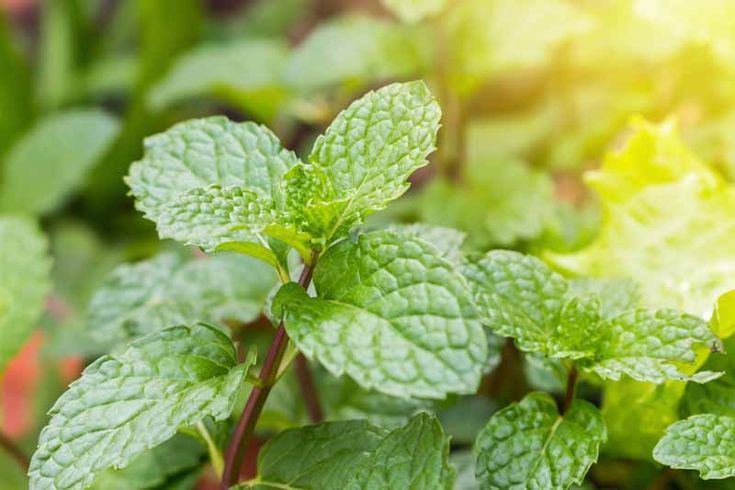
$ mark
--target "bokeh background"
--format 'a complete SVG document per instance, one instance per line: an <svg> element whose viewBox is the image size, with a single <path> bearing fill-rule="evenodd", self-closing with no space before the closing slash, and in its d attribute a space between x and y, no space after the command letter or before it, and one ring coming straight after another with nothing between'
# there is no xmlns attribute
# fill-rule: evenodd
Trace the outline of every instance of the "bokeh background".
<svg viewBox="0 0 735 490"><path fill-rule="evenodd" d="M235 120L254 120L272 127L287 147L303 155L339 110L366 91L392 81L425 79L440 102L445 118L432 164L414 175L411 191L371 224L420 221L459 228L468 233L467 249L511 248L527 252L570 252L586 246L599 232L602 214L595 194L586 187L582 176L647 120L678 134L692 151L729 182L735 177L735 1L719 0L0 0L0 212L35 215L50 240L54 285L38 328L0 380L0 429L30 452L51 404L81 369L103 351L88 335L87 304L107 273L119 264L147 258L174 245L159 242L152 224L135 212L122 180L130 163L141 157L143 138L189 118L222 113ZM507 345L498 369L488 376L480 394L443 411L442 419L457 448L467 447L493 410L537 387L554 391L561 385L549 369L538 369ZM665 471L648 460L650 445L630 418L613 432L601 463L592 468L589 485L601 488L711 488L687 473ZM26 488L24 477L4 453L0 452L0 489ZM285 414L271 413L273 427L288 426ZM212 484L205 470L197 485L202 489Z"/></svg>

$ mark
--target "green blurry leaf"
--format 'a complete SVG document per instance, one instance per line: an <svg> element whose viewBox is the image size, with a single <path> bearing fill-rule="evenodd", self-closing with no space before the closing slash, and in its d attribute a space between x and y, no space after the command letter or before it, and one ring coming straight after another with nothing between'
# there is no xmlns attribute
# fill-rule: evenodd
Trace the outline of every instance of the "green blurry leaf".
<svg viewBox="0 0 735 490"><path fill-rule="evenodd" d="M422 81L399 84L392 84L367 94L339 114L324 134L317 139L307 164L296 165L286 175L285 189L288 207L297 229L311 235L313 241L322 246L346 233L353 226L361 223L367 215L384 208L391 201L401 196L409 187L407 179L415 170L428 164L427 156L434 150L441 112L438 104Z"/></svg>
<svg viewBox="0 0 735 490"><path fill-rule="evenodd" d="M368 458L359 463L355 474L347 487L351 489L394 488L433 488L450 489L455 476L456 470L448 463L449 449L449 441L445 436L441 426L435 417L426 413L419 413L408 424L392 431L384 438Z"/></svg>
<svg viewBox="0 0 735 490"><path fill-rule="evenodd" d="M601 169L588 175L589 182L601 194L605 214L603 227L597 239L579 252L564 255L550 253L545 256L555 265L576 274L601 277L627 277L639 284L643 306L651 307L673 307L702 317L708 316L717 297L735 286L735 249L727 245L735 239L735 222L731 218L731 210L735 208L735 189L700 163L677 139L670 125L654 126L640 121L634 124L635 132L620 152L608 155Z"/></svg>
<svg viewBox="0 0 735 490"><path fill-rule="evenodd" d="M731 336L735 333L735 289L720 296L717 300L711 323L713 329L716 335L721 338L727 338Z"/></svg>
<svg viewBox="0 0 735 490"><path fill-rule="evenodd" d="M447 0L382 0L383 4L404 22L415 23L425 19L427 17L433 16L441 12L447 3Z"/></svg>
<svg viewBox="0 0 735 490"><path fill-rule="evenodd" d="M33 113L31 101L31 87L29 71L17 48L10 23L8 21L4 10L0 10L0 71L3 75L0 79L0 127L0 159L22 131L32 121Z"/></svg>
<svg viewBox="0 0 735 490"><path fill-rule="evenodd" d="M706 371L701 371L692 375L682 372L678 367L687 364L694 366L697 358L694 348L698 343L719 348L720 342L709 329L706 322L699 318L672 310L634 310L622 314L606 321L598 327L601 334L595 360L586 367L604 378L619 380L621 375L625 374L639 381L661 383L669 379L694 381L705 383L723 374Z"/></svg>
<svg viewBox="0 0 735 490"><path fill-rule="evenodd" d="M0 215L0 373L4 370L8 362L20 349L29 337L43 310L44 299L50 288L50 276L51 262L47 254L47 242L35 223L24 218Z"/></svg>
<svg viewBox="0 0 735 490"><path fill-rule="evenodd" d="M566 281L537 258L510 251L492 251L487 254L470 257L463 266L463 273L471 285L477 302L484 317L482 322L500 336L515 338L520 349L528 351L547 351L547 344L553 337L566 296L568 287Z"/></svg>
<svg viewBox="0 0 735 490"><path fill-rule="evenodd" d="M666 434L656 446L653 454L656 461L676 469L689 469L698 470L702 479L719 479L735 476L735 418L727 416L721 416L709 414L693 416L672 425L666 430Z"/></svg>
<svg viewBox="0 0 735 490"><path fill-rule="evenodd" d="M459 264L462 257L461 248L467 234L454 229L445 227L427 225L423 223L414 223L407 225L395 225L389 228L400 233L412 235L434 246L437 250L445 259L454 264Z"/></svg>
<svg viewBox="0 0 735 490"><path fill-rule="evenodd" d="M283 431L268 441L259 454L257 478L245 484L240 488L254 488L275 487L313 489L336 488L360 489L365 488L406 488L415 486L419 488L449 488L454 473L447 461L449 446L440 425L433 416L422 413L413 418L408 424L389 433L362 421L330 422Z"/></svg>
<svg viewBox="0 0 735 490"><path fill-rule="evenodd" d="M90 489L95 490L113 490L148 489L172 490L178 488L177 483L183 480L190 480L196 478L203 465L206 454L201 444L194 438L181 434L177 435L160 445L145 451L135 457L127 467L119 470L110 469L102 472L94 481Z"/></svg>
<svg viewBox="0 0 735 490"><path fill-rule="evenodd" d="M679 414L685 416L706 413L721 415L730 415L735 416L735 358L730 355L714 355L709 357L702 368L713 371L725 372L723 376L705 384L689 383L685 386L684 394L679 405ZM731 338L724 342L724 351L729 354L735 349L735 340Z"/></svg>
<svg viewBox="0 0 735 490"><path fill-rule="evenodd" d="M595 296L600 302L600 315L604 318L612 318L624 312L636 308L639 300L639 294L638 285L631 280L615 278L574 278L568 282L571 293L579 296L591 294Z"/></svg>
<svg viewBox="0 0 735 490"><path fill-rule="evenodd" d="M194 327L178 326L159 331L134 343L124 353L102 357L86 369L82 375L57 402L51 411L52 419L40 436L38 449L33 457L29 473L31 488L81 489L90 484L97 473L110 467L123 468L137 455L170 439L178 429L188 427L208 416L220 421L231 415L238 389L244 381L248 368L256 362L252 354L245 363L238 365L235 349L228 337L212 327L197 323Z"/></svg>
<svg viewBox="0 0 735 490"><path fill-rule="evenodd" d="M476 443L477 459L477 476L483 483L483 488L507 488L514 487L536 489L565 489L576 483L581 485L590 466L597 461L599 446L607 439L606 430L599 411L593 405L581 400L574 401L568 412L560 416L555 402L548 394L536 392L527 396L519 403L515 403L495 414L479 435Z"/></svg>
<svg viewBox="0 0 735 490"><path fill-rule="evenodd" d="M440 179L433 180L420 194L417 210L420 219L428 223L458 228L468 233L468 243L476 248L484 249L494 246L510 246L521 240L533 239L539 236L552 220L553 200L552 184L547 175L530 169L523 163L505 160L487 160L470 165L466 170L462 185L456 185Z"/></svg>
<svg viewBox="0 0 735 490"><path fill-rule="evenodd" d="M486 340L465 281L432 246L413 236L384 231L364 234L355 243L344 241L330 249L320 260L314 273L314 283L319 297L311 298L296 284L288 284L280 290L274 304L274 312L283 307L287 331L298 348L308 357L316 360L337 376L346 373L364 388L399 397L443 398L448 393L475 393L487 354Z"/></svg>
<svg viewBox="0 0 735 490"><path fill-rule="evenodd" d="M406 79L422 72L425 64L423 49L420 40L404 27L374 18L359 16L347 16L321 24L291 53L284 70L284 77L286 82L297 90L308 92L343 84L359 85L393 79Z"/></svg>
<svg viewBox="0 0 735 490"><path fill-rule="evenodd" d="M60 207L84 180L90 168L97 163L118 132L118 123L113 117L97 109L73 110L57 113L42 120L15 145L7 156L0 191L0 209L17 212L46 214Z"/></svg>
<svg viewBox="0 0 735 490"><path fill-rule="evenodd" d="M258 460L258 477L249 486L256 487L284 486L288 488L343 488L361 461L369 458L371 453L376 449L387 432L371 425L365 421L330 422L283 431L269 440L259 453Z"/></svg>
<svg viewBox="0 0 735 490"><path fill-rule="evenodd" d="M228 320L246 323L258 317L276 280L274 273L268 266L256 260L232 254L224 254L206 258L185 260L180 256L173 253L164 253L152 259L134 264L124 264L112 271L93 297L88 308L87 327L94 339L108 346L119 345L157 330L176 324L189 324L199 320L222 325Z"/></svg>
<svg viewBox="0 0 735 490"><path fill-rule="evenodd" d="M265 101L270 93L275 109L283 97L281 86L281 73L286 54L286 48L283 42L264 39L247 39L231 43L198 47L178 59L171 70L151 91L148 96L153 107L159 109L184 101L201 97L213 96L224 99L248 110ZM272 115L275 110L268 106L265 112L255 110L255 114Z"/></svg>
<svg viewBox="0 0 735 490"><path fill-rule="evenodd" d="M282 205L283 197L280 184L283 173L297 163L297 157L291 152L284 150L276 136L266 128L250 122L236 123L220 116L179 123L162 134L145 139L146 150L143 159L132 165L126 181L136 199L136 206L149 219L156 222L161 238L171 238L211 250L223 243L235 241L264 242L263 229L277 219L277 212Z"/></svg>

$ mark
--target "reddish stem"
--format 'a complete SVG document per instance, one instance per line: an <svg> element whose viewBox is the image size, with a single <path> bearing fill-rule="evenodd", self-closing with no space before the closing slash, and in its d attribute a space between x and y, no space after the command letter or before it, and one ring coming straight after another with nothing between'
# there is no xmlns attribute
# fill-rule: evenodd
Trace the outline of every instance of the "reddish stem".
<svg viewBox="0 0 735 490"><path fill-rule="evenodd" d="M315 385L307 359L302 354L298 354L295 361L296 374L309 417L312 423L320 423L323 419L323 413L320 402L318 392Z"/></svg>
<svg viewBox="0 0 735 490"><path fill-rule="evenodd" d="M576 366L572 365L569 371L568 375L567 384L564 402L562 408L562 416L568 411L572 404L574 399L575 393L576 384L578 376L578 372Z"/></svg>
<svg viewBox="0 0 735 490"><path fill-rule="evenodd" d="M237 483L245 449L253 435L256 424L276 378L289 339L286 332L283 319L278 326L274 337L259 375L261 386L256 386L252 389L229 444L225 453L225 462L221 485L222 490L227 490L232 486ZM316 253L312 258L311 265L305 265L298 282L305 290L310 284L316 259Z"/></svg>

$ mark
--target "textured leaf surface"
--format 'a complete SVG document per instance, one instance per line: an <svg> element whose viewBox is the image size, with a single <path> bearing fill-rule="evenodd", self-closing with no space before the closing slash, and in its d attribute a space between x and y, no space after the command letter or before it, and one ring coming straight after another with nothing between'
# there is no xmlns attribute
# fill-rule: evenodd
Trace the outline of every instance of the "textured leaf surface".
<svg viewBox="0 0 735 490"><path fill-rule="evenodd" d="M705 371L701 371L691 376L679 370L679 366L689 364L695 369L696 354L694 348L698 343L719 348L720 342L709 329L706 322L696 317L671 310L632 310L607 321L598 327L601 334L595 361L589 368L604 378L618 380L623 373L637 380L661 383L668 379L706 382L722 374Z"/></svg>
<svg viewBox="0 0 735 490"><path fill-rule="evenodd" d="M110 467L123 468L137 455L170 439L178 429L191 426L208 415L218 421L230 416L238 389L244 380L248 367L254 363L253 355L245 364L237 365L236 352L229 338L212 327L197 323L192 327L178 326L159 331L134 343L123 353L100 358L86 369L83 374L56 403L51 411L52 419L40 435L38 448L32 459L29 472L31 489L82 489L91 483L96 473Z"/></svg>
<svg viewBox="0 0 735 490"><path fill-rule="evenodd" d="M342 83L364 83L394 79L406 79L422 72L425 64L425 56L420 42L402 26L375 18L360 16L349 16L322 23L290 55L284 70L284 78L289 85L301 91L313 91L327 88Z"/></svg>
<svg viewBox="0 0 735 490"><path fill-rule="evenodd" d="M519 403L513 404L494 415L478 437L475 448L478 454L476 473L485 488L567 489L573 484L581 484L589 468L597 459L600 444L606 440L606 431L599 411L589 403L577 399L563 416L559 415L555 401L546 393L531 393Z"/></svg>
<svg viewBox="0 0 735 490"><path fill-rule="evenodd" d="M90 168L98 161L117 133L118 123L113 117L99 110L75 110L60 113L46 117L13 147L4 164L4 173L0 190L0 210L42 214L55 210L81 184Z"/></svg>
<svg viewBox="0 0 735 490"><path fill-rule="evenodd" d="M276 283L275 275L268 266L254 259L233 254L221 254L203 259L187 259L174 253L164 253L152 259L134 264L121 265L113 271L92 298L88 310L88 328L96 339L107 345L120 344L157 330L177 324L189 324L201 320L221 325L226 319L247 322L257 317L265 304L268 295Z"/></svg>
<svg viewBox="0 0 735 490"><path fill-rule="evenodd" d="M313 279L319 298L311 298L296 284L285 285L278 295L275 302L285 305L286 331L306 356L317 360L335 375L347 374L363 387L391 395L442 398L448 393L470 393L476 390L487 352L486 339L465 281L432 246L410 235L385 231L361 235L356 243L345 241L331 248L322 258L316 268Z"/></svg>
<svg viewBox="0 0 735 490"><path fill-rule="evenodd" d="M343 488L345 484L354 473L357 465L369 458L371 453L376 449L387 432L364 421L356 421L332 422L283 431L269 441L260 452L258 459L258 476L253 486L260 484L267 488L270 483L283 485L287 488L316 489Z"/></svg>
<svg viewBox="0 0 735 490"><path fill-rule="evenodd" d="M298 165L286 174L286 189L288 206L296 228L308 233L318 241L327 242L338 234L343 234L352 226L361 222L369 214L384 207L409 189L407 179L412 172L427 164L427 156L433 151L441 113L439 106L422 81L390 85L369 93L353 103L337 116L325 133L317 139L307 164Z"/></svg>
<svg viewBox="0 0 735 490"><path fill-rule="evenodd" d="M234 123L221 115L177 124L165 132L146 139L144 158L133 164L126 180L136 198L136 207L157 224L160 236L211 249L221 243L237 241L262 241L264 228L274 221L283 202L281 183L283 174L298 161L292 152L284 150L275 135L266 128L250 122Z"/></svg>
<svg viewBox="0 0 735 490"><path fill-rule="evenodd" d="M390 432L375 427L364 421L330 422L283 431L269 441L261 450L258 460L258 477L245 485L245 488L281 488L319 490L324 489L421 488L450 488L454 475L454 470L448 463L449 442L435 417L421 412L406 424Z"/></svg>
<svg viewBox="0 0 735 490"><path fill-rule="evenodd" d="M44 298L51 286L49 277L51 264L46 252L47 244L45 238L33 222L23 218L7 216L0 216L0 374L5 367L8 361L17 353L28 338L42 312Z"/></svg>
<svg viewBox="0 0 735 490"><path fill-rule="evenodd" d="M415 223L407 225L397 225L389 228L399 232L413 235L434 246L441 254L446 259L454 264L459 264L462 257L461 247L466 237L466 234L456 229L439 226L433 226L420 223Z"/></svg>
<svg viewBox="0 0 735 490"><path fill-rule="evenodd" d="M347 488L354 489L397 488L420 489L427 488L450 489L457 471L448 463L449 449L449 441L436 418L426 413L420 413L406 425L394 430L383 439L367 460L363 460Z"/></svg>
<svg viewBox="0 0 735 490"><path fill-rule="evenodd" d="M735 418L728 416L721 416L709 414L693 416L672 425L667 429L664 436L654 449L653 455L656 461L674 468L698 470L702 479L715 479L726 478L735 476Z"/></svg>
<svg viewBox="0 0 735 490"><path fill-rule="evenodd" d="M463 268L463 273L470 283L483 315L483 322L499 335L515 338L521 349L531 351L546 351L548 342L553 338L568 287L566 281L535 257L510 251L492 251L484 255L469 258Z"/></svg>

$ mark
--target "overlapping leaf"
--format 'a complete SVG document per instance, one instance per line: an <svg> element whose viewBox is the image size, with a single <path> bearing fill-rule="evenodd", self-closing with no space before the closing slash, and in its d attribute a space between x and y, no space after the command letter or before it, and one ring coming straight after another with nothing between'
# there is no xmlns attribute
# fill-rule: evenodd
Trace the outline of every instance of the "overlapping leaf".
<svg viewBox="0 0 735 490"><path fill-rule="evenodd" d="M225 320L244 322L251 321L259 315L269 293L276 283L272 270L260 261L232 254L221 254L205 259L186 259L174 253L164 253L152 259L130 265L123 265L114 270L92 298L88 310L88 328L95 338L106 345L120 344L168 326L204 321L222 325Z"/></svg>
<svg viewBox="0 0 735 490"><path fill-rule="evenodd" d="M285 285L276 298L276 310L283 308L287 331L297 346L306 356L317 360L335 375L347 374L363 387L391 395L442 398L448 393L471 393L476 390L487 355L486 339L465 281L434 247L409 234L383 231L361 235L355 243L345 241L334 246L321 258L313 276L318 298L309 297L303 289L294 284Z"/></svg>
<svg viewBox="0 0 735 490"><path fill-rule="evenodd" d="M653 456L660 463L679 469L688 469L699 470L702 479L721 479L735 476L735 418L728 416L720 416L712 414L702 414L693 416L672 425L667 429L664 436L654 449Z"/></svg>
<svg viewBox="0 0 735 490"><path fill-rule="evenodd" d="M559 415L555 401L548 394L536 392L527 396L519 403L515 403L495 414L479 435L476 444L477 460L476 473L484 488L494 489L513 488L544 489L567 489L573 484L581 484L589 468L597 459L600 444L606 441L606 430L599 411L593 405L581 400L576 400L565 414Z"/></svg>
<svg viewBox="0 0 735 490"><path fill-rule="evenodd" d="M161 330L132 344L125 352L100 358L86 369L83 374L56 403L51 411L52 419L40 435L38 448L33 457L29 471L30 489L82 489L91 484L96 474L110 467L119 468L126 467L135 456L166 441L175 435L177 430L193 425L207 416L220 420L229 417L248 368L255 362L251 355L245 363L238 365L235 349L228 337L214 328L203 324L197 324L192 327L180 326Z"/></svg>
<svg viewBox="0 0 735 490"><path fill-rule="evenodd" d="M28 338L43 309L43 301L51 286L49 277L51 264L46 252L47 244L44 236L33 222L24 218L9 216L0 216L0 373L4 369L9 360L17 353Z"/></svg>
<svg viewBox="0 0 735 490"><path fill-rule="evenodd" d="M273 438L262 448L258 460L258 476L241 488L281 487L286 488L314 489L421 488L450 488L454 475L454 470L448 463L449 444L437 419L425 413L420 413L405 425L390 432L375 427L364 421L331 422L284 431Z"/></svg>

